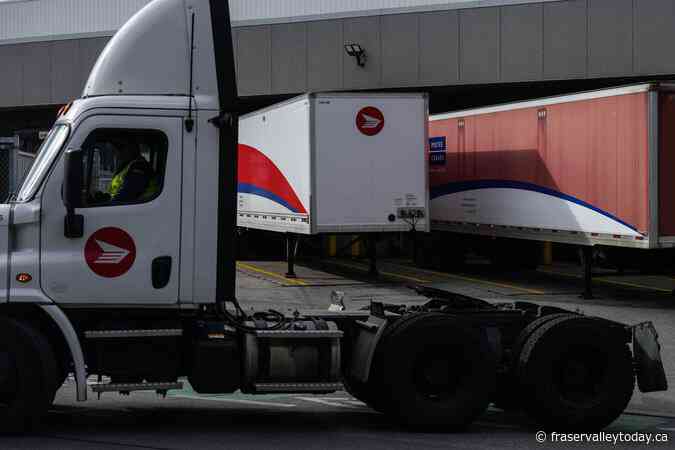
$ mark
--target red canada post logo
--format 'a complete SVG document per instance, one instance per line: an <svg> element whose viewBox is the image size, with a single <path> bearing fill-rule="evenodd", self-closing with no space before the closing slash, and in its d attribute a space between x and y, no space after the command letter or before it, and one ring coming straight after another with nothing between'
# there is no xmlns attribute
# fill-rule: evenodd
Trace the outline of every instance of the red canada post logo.
<svg viewBox="0 0 675 450"><path fill-rule="evenodd" d="M371 106L362 108L357 114L356 119L356 125L361 133L367 136L374 136L381 132L385 123L384 115L380 110Z"/></svg>
<svg viewBox="0 0 675 450"><path fill-rule="evenodd" d="M135 244L131 236L122 229L113 227L107 227L98 230L90 236L85 245L84 252L86 263L93 272L100 276L108 278L118 277L126 273L132 266L135 260L136 254L136 249Z"/></svg>

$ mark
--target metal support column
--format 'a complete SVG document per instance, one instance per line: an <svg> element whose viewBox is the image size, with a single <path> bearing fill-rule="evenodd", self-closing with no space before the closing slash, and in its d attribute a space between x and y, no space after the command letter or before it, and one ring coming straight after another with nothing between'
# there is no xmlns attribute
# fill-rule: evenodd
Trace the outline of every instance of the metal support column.
<svg viewBox="0 0 675 450"><path fill-rule="evenodd" d="M287 263L287 273L285 274L286 278L298 278L294 270L295 260L297 252L298 246L298 237L291 233L286 233L286 241Z"/></svg>
<svg viewBox="0 0 675 450"><path fill-rule="evenodd" d="M417 263L418 259L418 245L417 232L414 226L413 227L410 232L411 233L412 245L412 258L414 263Z"/></svg>

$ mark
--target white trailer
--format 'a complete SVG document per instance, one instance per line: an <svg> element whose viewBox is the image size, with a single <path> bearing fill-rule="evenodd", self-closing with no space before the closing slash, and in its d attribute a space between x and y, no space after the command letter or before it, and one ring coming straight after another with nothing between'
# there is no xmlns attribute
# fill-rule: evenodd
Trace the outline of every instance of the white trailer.
<svg viewBox="0 0 675 450"><path fill-rule="evenodd" d="M418 150L427 146L428 101L424 94L332 93L304 95L242 117L239 124L238 173L238 226L262 230L310 235L322 233L356 233L409 231L414 221L416 230L427 231L428 191L426 156Z"/></svg>

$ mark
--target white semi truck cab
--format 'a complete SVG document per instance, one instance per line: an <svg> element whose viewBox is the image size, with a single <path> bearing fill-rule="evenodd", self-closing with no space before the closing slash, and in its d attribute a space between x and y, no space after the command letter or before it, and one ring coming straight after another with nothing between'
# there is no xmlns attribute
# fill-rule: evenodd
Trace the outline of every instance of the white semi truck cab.
<svg viewBox="0 0 675 450"><path fill-rule="evenodd" d="M246 314L235 299L236 157L238 104L227 0L154 0L126 23L110 41L92 71L81 97L62 111L17 194L0 207L0 425L10 431L37 424L70 372L75 375L78 400L85 401L88 393L177 390L187 381L199 393L330 392L345 388L368 405L409 426L462 427L478 417L491 402L528 411L540 423L558 428L601 428L617 418L632 396L636 376L642 391L667 389L654 328L648 323L631 327L606 320L526 303L494 304L431 288L418 288L429 300L422 308L373 303L368 311L320 311L289 316L272 310ZM141 193L119 185L119 168L131 159L125 175L147 177ZM87 377L98 376L99 382L87 386Z"/></svg>

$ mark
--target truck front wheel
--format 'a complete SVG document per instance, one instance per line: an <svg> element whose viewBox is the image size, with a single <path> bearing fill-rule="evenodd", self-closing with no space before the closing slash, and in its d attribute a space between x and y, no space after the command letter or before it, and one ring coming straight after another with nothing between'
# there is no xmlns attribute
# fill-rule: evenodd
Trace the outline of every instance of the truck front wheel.
<svg viewBox="0 0 675 450"><path fill-rule="evenodd" d="M0 318L0 429L4 432L19 432L24 431L37 423L47 410L51 403L55 390L57 375L55 356L47 340L38 332L25 324L9 318Z"/></svg>

